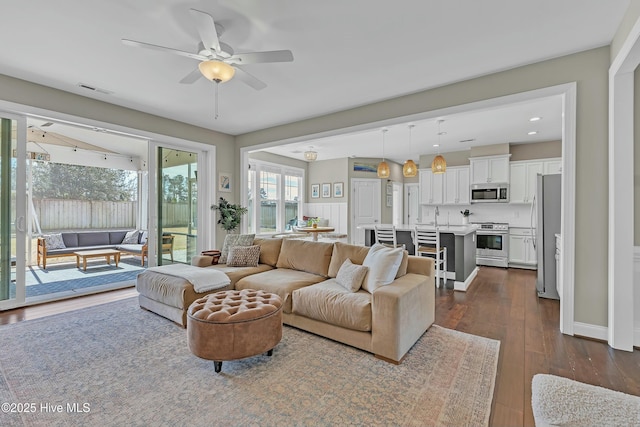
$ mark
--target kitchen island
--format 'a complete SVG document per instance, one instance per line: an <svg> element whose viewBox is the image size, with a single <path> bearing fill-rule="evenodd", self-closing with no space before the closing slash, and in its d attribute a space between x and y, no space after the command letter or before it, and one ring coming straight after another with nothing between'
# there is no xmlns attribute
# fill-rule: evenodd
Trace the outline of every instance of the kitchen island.
<svg viewBox="0 0 640 427"><path fill-rule="evenodd" d="M447 267L446 278L454 280L453 290L466 291L475 277L478 271L476 264L476 225L439 225L441 245L447 248ZM412 231L416 226L407 224L400 224L396 226L398 244L404 244L410 255L414 255L414 246L412 236ZM365 245L372 246L375 241L375 226L391 227L391 224L367 224L357 227L365 230ZM421 228L435 231L436 227L432 224L415 224Z"/></svg>

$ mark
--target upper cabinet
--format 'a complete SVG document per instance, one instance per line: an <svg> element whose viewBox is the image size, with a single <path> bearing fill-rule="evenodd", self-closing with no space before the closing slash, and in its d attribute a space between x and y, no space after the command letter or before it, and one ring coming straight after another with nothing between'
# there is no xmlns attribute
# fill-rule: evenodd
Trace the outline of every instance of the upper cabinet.
<svg viewBox="0 0 640 427"><path fill-rule="evenodd" d="M420 188L420 204L443 204L443 178L444 174L434 174L429 170L419 170Z"/></svg>
<svg viewBox="0 0 640 427"><path fill-rule="evenodd" d="M469 204L470 190L470 181L469 174L471 169L467 166L463 166L459 167L448 167L444 175L444 204Z"/></svg>
<svg viewBox="0 0 640 427"><path fill-rule="evenodd" d="M510 155L501 155L499 156L490 156L470 158L470 184L496 183L509 183L509 159Z"/></svg>
<svg viewBox="0 0 640 427"><path fill-rule="evenodd" d="M538 174L551 174L560 173L561 165L561 159L543 159L528 161L521 161L511 162L510 167L510 203L532 203L536 188L536 178Z"/></svg>

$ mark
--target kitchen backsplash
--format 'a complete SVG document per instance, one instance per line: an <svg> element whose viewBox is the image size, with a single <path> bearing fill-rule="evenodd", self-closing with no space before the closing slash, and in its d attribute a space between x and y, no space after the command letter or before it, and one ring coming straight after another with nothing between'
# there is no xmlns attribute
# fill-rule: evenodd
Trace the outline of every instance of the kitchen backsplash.
<svg viewBox="0 0 640 427"><path fill-rule="evenodd" d="M531 205L502 203L482 203L484 204L460 205L442 205L438 207L440 214L438 218L438 224L446 224L448 219L450 224L462 224L462 217L460 212L468 208L471 213L468 222L484 222L507 223L512 227L529 227L530 223ZM421 213L420 222L430 222L434 220L434 214L435 206L427 205L420 205Z"/></svg>

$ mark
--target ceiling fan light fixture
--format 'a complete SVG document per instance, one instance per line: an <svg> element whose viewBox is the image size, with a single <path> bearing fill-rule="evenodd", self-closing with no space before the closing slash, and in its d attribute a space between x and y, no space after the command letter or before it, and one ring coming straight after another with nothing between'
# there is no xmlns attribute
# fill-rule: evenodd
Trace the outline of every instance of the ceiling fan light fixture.
<svg viewBox="0 0 640 427"><path fill-rule="evenodd" d="M314 161L317 159L318 153L315 151L310 150L304 152L304 157L306 161Z"/></svg>
<svg viewBox="0 0 640 427"><path fill-rule="evenodd" d="M230 65L221 61L215 60L210 60L201 62L198 67L203 76L209 80L214 81L218 83L223 83L228 81L233 78L235 73L235 69Z"/></svg>

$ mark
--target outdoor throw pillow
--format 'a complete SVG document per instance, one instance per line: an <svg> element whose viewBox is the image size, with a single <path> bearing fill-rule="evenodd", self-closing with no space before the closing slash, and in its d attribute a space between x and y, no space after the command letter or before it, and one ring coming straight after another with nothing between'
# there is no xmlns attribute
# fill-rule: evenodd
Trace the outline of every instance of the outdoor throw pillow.
<svg viewBox="0 0 640 427"><path fill-rule="evenodd" d="M126 233L125 237L123 239L122 244L138 244L139 235L139 231L137 230L133 230L135 231L130 231Z"/></svg>
<svg viewBox="0 0 640 427"><path fill-rule="evenodd" d="M381 286L387 285L393 282L397 273L403 258L404 248L398 248L392 249L376 243L369 251L362 264L370 268L361 287L371 293Z"/></svg>
<svg viewBox="0 0 640 427"><path fill-rule="evenodd" d="M230 247L227 262L227 266L234 267L257 267L258 265L260 254L260 245L253 245L251 246L234 246Z"/></svg>
<svg viewBox="0 0 640 427"><path fill-rule="evenodd" d="M357 292L360 288L369 268L361 265L353 264L350 259L346 259L339 270L336 277L336 281L346 289L352 292Z"/></svg>
<svg viewBox="0 0 640 427"><path fill-rule="evenodd" d="M66 248L66 246L62 238L61 233L54 233L56 234L52 234L44 235L46 249L61 249Z"/></svg>
<svg viewBox="0 0 640 427"><path fill-rule="evenodd" d="M227 262L229 252L229 248L233 246L249 246L253 245L255 234L227 234L224 241L219 262L221 264L226 264Z"/></svg>
<svg viewBox="0 0 640 427"><path fill-rule="evenodd" d="M147 244L148 238L148 231L144 230L146 231L142 231L139 235L139 241L138 243L143 245Z"/></svg>

